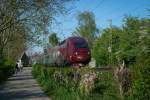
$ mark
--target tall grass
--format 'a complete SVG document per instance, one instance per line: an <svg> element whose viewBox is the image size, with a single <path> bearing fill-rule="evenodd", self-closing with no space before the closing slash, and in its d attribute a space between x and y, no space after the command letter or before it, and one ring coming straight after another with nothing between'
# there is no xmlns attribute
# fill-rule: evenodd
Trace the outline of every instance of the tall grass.
<svg viewBox="0 0 150 100"><path fill-rule="evenodd" d="M97 79L95 81L94 87L90 92L89 94L84 94L86 93L81 92L80 85L81 78L77 78L75 81L72 77L72 73L74 73L79 72L79 73L81 76L85 74L84 73L92 72L94 70L87 68L76 69L70 68L63 68L49 67L45 67L41 65L34 65L33 68L32 72L34 76L38 81L44 91L54 100L120 100L119 94L116 81L113 79L113 75L112 72L96 72ZM60 73L59 72L61 73L62 77L54 77L56 73Z"/></svg>

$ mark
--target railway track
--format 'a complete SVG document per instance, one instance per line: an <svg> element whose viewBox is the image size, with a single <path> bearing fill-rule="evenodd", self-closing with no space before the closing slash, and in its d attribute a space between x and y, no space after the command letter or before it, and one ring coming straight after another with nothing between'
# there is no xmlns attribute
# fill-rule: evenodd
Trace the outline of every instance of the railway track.
<svg viewBox="0 0 150 100"><path fill-rule="evenodd" d="M113 68L109 67L97 67L92 69L94 69L94 70L99 72L100 71L113 71Z"/></svg>

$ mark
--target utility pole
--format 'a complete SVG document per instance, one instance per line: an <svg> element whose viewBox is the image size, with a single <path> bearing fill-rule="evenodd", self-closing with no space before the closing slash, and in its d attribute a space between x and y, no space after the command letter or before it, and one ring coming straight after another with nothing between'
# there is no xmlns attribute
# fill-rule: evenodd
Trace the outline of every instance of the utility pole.
<svg viewBox="0 0 150 100"><path fill-rule="evenodd" d="M109 65L113 64L112 63L112 19L109 19L108 21L110 29L110 33L109 42L108 53L109 51Z"/></svg>

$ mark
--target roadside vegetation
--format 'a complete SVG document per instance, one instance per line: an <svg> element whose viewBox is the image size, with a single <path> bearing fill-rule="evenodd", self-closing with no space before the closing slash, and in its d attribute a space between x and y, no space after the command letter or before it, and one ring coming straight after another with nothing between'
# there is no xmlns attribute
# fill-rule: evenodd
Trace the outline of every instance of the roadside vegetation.
<svg viewBox="0 0 150 100"><path fill-rule="evenodd" d="M46 67L42 65L38 65L38 64L33 66L33 70L32 71L33 75L37 80L41 86L44 91L54 100L99 100L101 97L101 100L120 100L120 96L118 90L117 81L113 79L113 72L109 71L103 72L96 72L92 69L88 68L83 68L79 69L71 68L65 67L67 68L50 67Z"/></svg>
<svg viewBox="0 0 150 100"><path fill-rule="evenodd" d="M2 60L0 63L0 83L6 80L7 80L8 77L12 75L15 71L15 65L14 61L13 61L9 59L4 59L6 60Z"/></svg>

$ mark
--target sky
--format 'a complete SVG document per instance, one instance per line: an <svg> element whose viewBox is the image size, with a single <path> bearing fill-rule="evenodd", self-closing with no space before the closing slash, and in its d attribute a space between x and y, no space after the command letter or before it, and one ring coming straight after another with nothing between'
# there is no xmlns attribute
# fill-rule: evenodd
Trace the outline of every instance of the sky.
<svg viewBox="0 0 150 100"><path fill-rule="evenodd" d="M69 14L64 15L66 16L61 16L57 17L57 21L58 20L60 24L58 25L53 25L52 30L50 31L58 33L58 35L62 40L70 36L71 36L72 33L78 25L77 26L77 21L76 16L77 16L79 12L88 11L89 11L93 12L95 16L95 20L98 28L105 28L109 26L109 22L108 20L112 19L112 25L120 26L122 25L122 21L125 15L128 15L137 16L141 18L145 17L149 17L148 14L149 14L147 10L149 7L150 9L150 0L81 0L77 1L72 4L73 8L70 12L69 10Z"/></svg>
<svg viewBox="0 0 150 100"><path fill-rule="evenodd" d="M50 32L56 32L58 37L62 40L72 35L72 33L78 25L77 19L76 18L79 12L88 11L89 11L93 12L95 16L95 20L97 27L97 28L102 29L108 27L109 27L109 22L108 20L112 19L112 25L119 26L120 26L124 23L122 21L125 15L129 15L136 16L141 18L150 17L150 16L147 16L150 14L147 10L149 7L150 9L150 0L79 0L70 4L66 5L67 8L71 8L71 10L66 15L62 16L57 16L57 21L61 24L53 24L51 30L50 28ZM43 49L39 47L37 47L33 49L35 50L33 51L40 51Z"/></svg>

